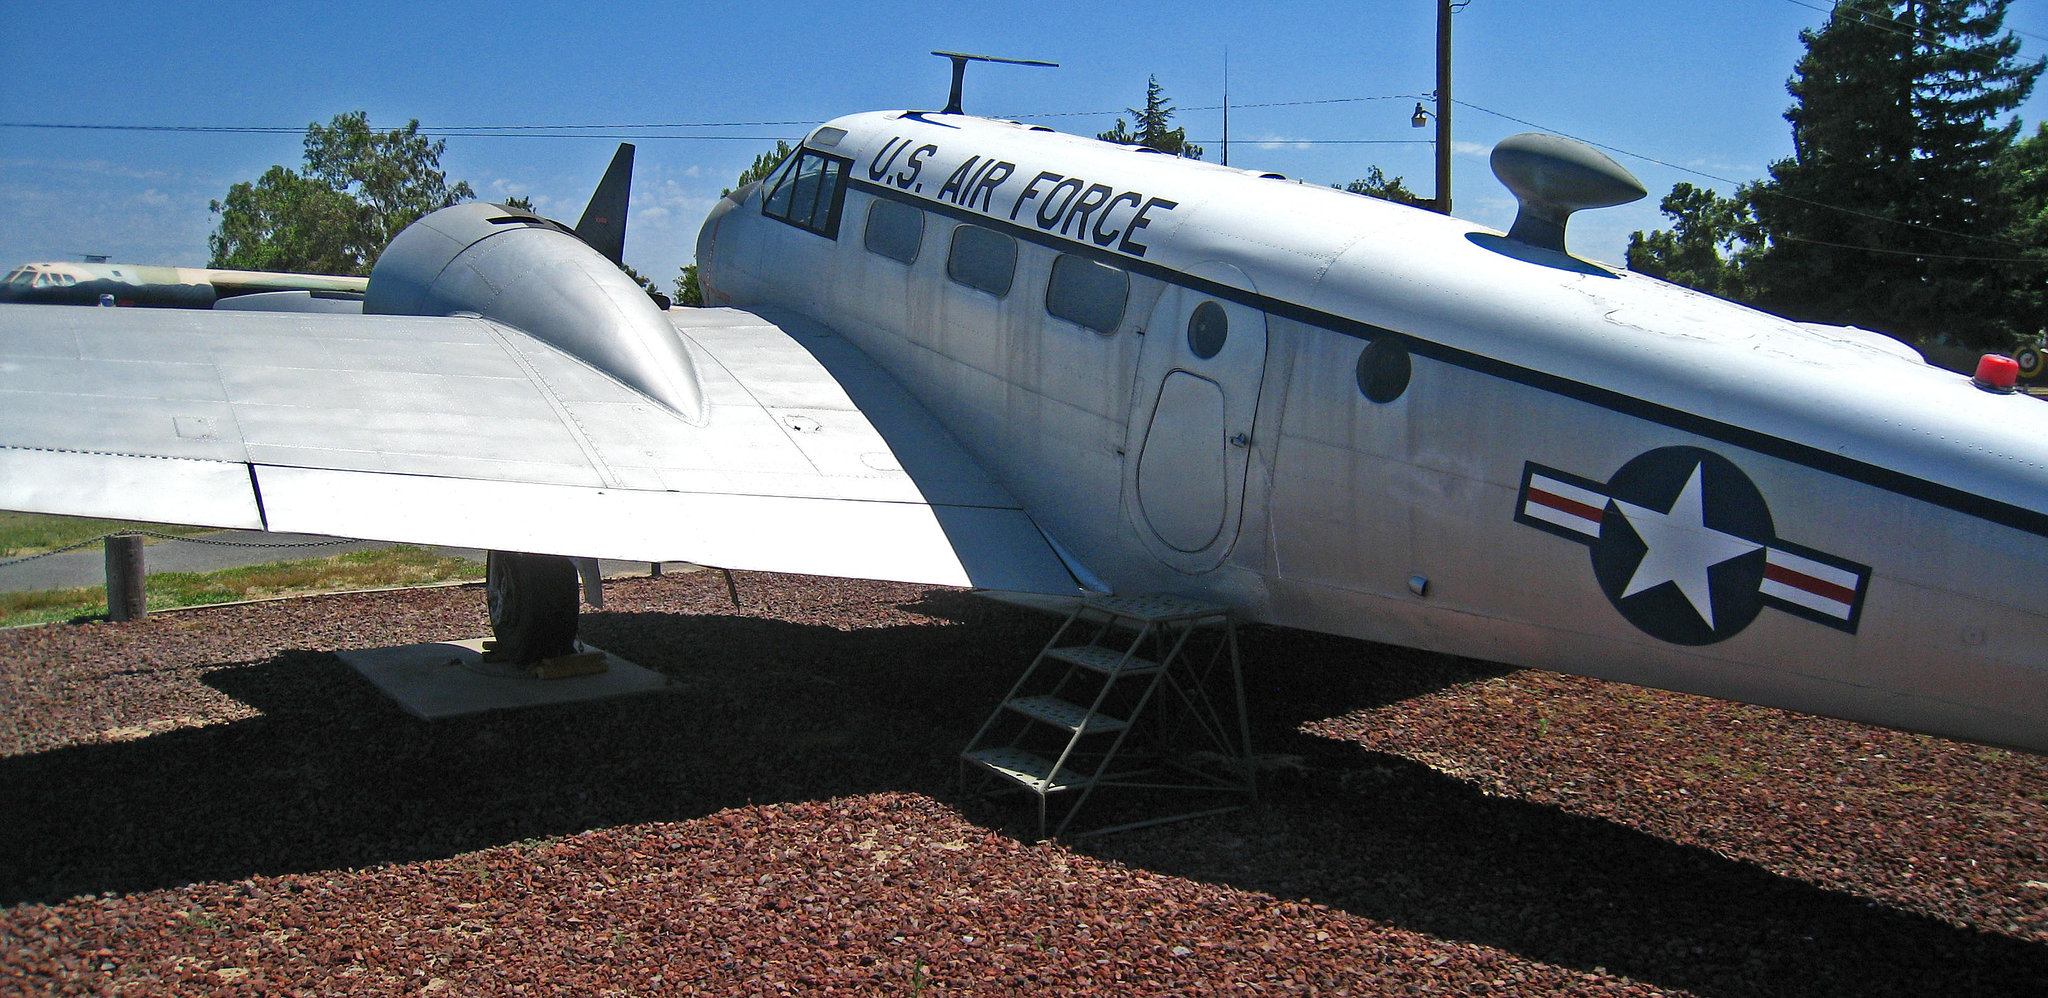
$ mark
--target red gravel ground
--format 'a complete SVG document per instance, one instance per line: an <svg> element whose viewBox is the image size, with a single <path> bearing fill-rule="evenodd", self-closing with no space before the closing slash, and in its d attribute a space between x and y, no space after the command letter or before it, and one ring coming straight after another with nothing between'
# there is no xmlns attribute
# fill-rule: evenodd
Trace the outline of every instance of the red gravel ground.
<svg viewBox="0 0 2048 998"><path fill-rule="evenodd" d="M1068 844L1035 844L1022 806L963 795L953 756L1051 630L1051 620L949 590L742 574L736 609L719 574L700 573L615 584L609 610L586 617L589 639L675 680L666 694L423 723L396 709L327 650L469 636L483 630L476 588L314 598L160 616L134 624L64 625L0 632L0 994L1469 994L2048 995L2048 760L1827 720L1260 627L1244 634L1255 738L1268 763L1255 809Z"/></svg>

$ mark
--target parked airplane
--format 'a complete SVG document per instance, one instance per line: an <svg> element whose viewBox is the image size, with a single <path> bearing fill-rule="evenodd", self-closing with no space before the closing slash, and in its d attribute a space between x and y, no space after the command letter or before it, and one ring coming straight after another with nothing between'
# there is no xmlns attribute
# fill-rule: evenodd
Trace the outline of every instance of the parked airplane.
<svg viewBox="0 0 2048 998"><path fill-rule="evenodd" d="M300 302L296 310L350 310L346 307L303 304L310 301L359 302L368 279L357 277L89 262L28 263L9 272L0 283L0 302L94 305L107 301L120 306L195 308L223 307L227 300L258 295L290 295ZM240 307L260 307L244 301Z"/></svg>
<svg viewBox="0 0 2048 998"><path fill-rule="evenodd" d="M531 657L561 650L575 626L575 575L561 556L611 557L1045 592L1173 592L1225 603L1246 618L2048 752L2048 407L2010 392L2010 372L1990 363L1976 380L1933 368L1857 331L1804 326L1565 253L1569 212L1640 196L1642 187L1597 151L1547 136L1513 138L1493 158L1524 207L1510 234L1336 190L956 112L855 113L816 128L771 176L720 201L699 235L700 279L712 308L661 313L611 262L557 223L488 203L436 211L399 235L374 267L360 317L0 307L0 507L493 548L491 574L492 623L508 647Z"/></svg>

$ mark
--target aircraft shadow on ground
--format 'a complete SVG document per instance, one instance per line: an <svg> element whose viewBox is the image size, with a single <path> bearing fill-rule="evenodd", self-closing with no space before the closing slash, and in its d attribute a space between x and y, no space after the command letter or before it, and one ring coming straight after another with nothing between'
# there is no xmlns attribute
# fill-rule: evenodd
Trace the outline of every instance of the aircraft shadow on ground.
<svg viewBox="0 0 2048 998"><path fill-rule="evenodd" d="M327 652L297 651L208 674L210 684L263 712L261 717L114 744L69 747L0 761L0 904L435 858L515 841L629 823L690 819L728 806L884 791L918 792L955 804L972 819L1030 836L1023 805L967 797L959 790L955 754L1052 629L1050 619L945 592L905 608L953 623L851 630L725 615L592 614L586 630L594 642L677 680L664 694L426 722L414 720ZM1303 771L1269 783L1260 806L1233 816L1087 841L1082 850L1165 873L1317 902L1431 936L1475 942L1566 967L1607 971L1701 994L2018 993L2048 977L2048 948L1873 904L1607 822L1495 796L1406 760L1296 733L1302 720L1396 700L1487 674L1488 667L1317 636L1252 628L1245 637L1258 749L1303 756Z"/></svg>

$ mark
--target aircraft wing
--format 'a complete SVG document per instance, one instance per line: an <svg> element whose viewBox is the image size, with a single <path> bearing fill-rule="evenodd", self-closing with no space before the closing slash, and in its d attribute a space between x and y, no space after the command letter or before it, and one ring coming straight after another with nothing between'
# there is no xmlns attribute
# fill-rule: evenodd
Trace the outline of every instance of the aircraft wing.
<svg viewBox="0 0 2048 998"><path fill-rule="evenodd" d="M481 318L68 308L0 305L0 508L629 560L681 560L723 567L1062 593L1075 591L1075 579L1027 514L900 386L830 329L798 317L724 309L679 309L669 313L702 382L706 418L695 424L549 344L511 326Z"/></svg>

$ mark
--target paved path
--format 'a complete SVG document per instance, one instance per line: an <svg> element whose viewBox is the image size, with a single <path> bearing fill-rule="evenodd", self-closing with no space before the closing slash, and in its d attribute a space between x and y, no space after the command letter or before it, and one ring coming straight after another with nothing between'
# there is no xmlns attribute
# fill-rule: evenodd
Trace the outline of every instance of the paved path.
<svg viewBox="0 0 2048 998"><path fill-rule="evenodd" d="M352 551L395 546L388 543L336 538L316 535L230 530L206 534L187 540L148 540L143 551L146 572L206 572L244 566L324 557ZM105 583L105 557L102 547L97 545L80 550L51 555L0 567L0 591L17 592L88 587ZM644 562L605 561L600 563L605 575L647 575L649 566ZM435 547L442 554L483 563L486 552L469 548Z"/></svg>

